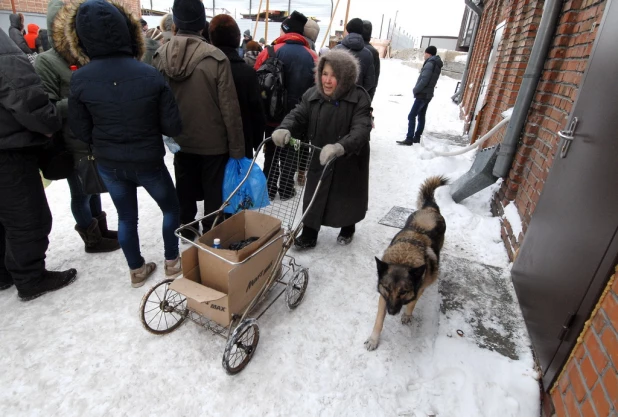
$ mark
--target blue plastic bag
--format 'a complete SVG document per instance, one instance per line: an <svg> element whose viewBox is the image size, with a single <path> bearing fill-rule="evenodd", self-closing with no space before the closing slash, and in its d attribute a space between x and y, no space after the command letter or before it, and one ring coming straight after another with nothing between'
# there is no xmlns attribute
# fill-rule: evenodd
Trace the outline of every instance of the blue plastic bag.
<svg viewBox="0 0 618 417"><path fill-rule="evenodd" d="M224 210L225 213L234 214L246 209L259 209L267 206L271 203L268 198L266 177L258 165L255 163L247 180L234 196L230 199L229 204ZM251 164L252 160L245 157L241 159L236 159L230 158L227 162L223 184L223 197L225 201L241 182L247 173Z"/></svg>

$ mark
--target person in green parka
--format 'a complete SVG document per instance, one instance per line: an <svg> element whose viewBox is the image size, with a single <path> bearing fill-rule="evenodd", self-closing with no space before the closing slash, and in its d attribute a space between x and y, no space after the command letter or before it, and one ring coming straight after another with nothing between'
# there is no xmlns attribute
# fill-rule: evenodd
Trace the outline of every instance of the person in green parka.
<svg viewBox="0 0 618 417"><path fill-rule="evenodd" d="M72 56L68 43L65 38L66 16L64 4L61 0L50 0L48 4L47 22L51 49L38 55L35 62L35 70L41 79L43 86L51 101L55 103L63 122L62 130L57 134L61 134L65 148L73 155L73 160L75 167L79 159L89 154L89 146L75 137L68 125L68 105L69 87L73 69L77 69L77 60ZM102 209L101 198L99 194L88 195L84 193L76 168L67 179L71 194L71 210L76 222L75 229L85 243L85 252L92 253L108 252L120 249L116 231L108 230L107 225L106 214Z"/></svg>

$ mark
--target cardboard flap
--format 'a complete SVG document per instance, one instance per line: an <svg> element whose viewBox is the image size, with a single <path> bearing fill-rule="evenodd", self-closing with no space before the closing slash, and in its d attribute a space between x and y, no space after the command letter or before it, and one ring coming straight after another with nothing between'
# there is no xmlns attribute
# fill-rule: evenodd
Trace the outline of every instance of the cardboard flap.
<svg viewBox="0 0 618 417"><path fill-rule="evenodd" d="M206 303L212 301L218 300L227 296L226 294L204 286L191 280L184 278L179 278L172 283L169 288L179 293L200 303Z"/></svg>

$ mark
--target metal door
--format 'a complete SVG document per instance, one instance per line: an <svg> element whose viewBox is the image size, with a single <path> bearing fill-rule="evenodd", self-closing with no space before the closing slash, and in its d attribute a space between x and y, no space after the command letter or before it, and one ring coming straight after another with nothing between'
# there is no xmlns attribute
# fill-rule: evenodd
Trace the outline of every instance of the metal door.
<svg viewBox="0 0 618 417"><path fill-rule="evenodd" d="M608 0L605 13L569 124L577 120L574 132L564 131L560 133L561 140L553 165L512 270L513 281L537 356L543 371L543 380L547 390L564 364L609 277L618 257L618 85L615 81L618 58L615 45L618 38L618 6L616 1Z"/></svg>
<svg viewBox="0 0 618 417"><path fill-rule="evenodd" d="M472 121L470 127L469 132L474 132L474 128L477 122L477 119L484 104L492 74L498 57L498 48L502 38L506 21L505 21L497 25L494 36L492 47L480 89L475 108Z"/></svg>

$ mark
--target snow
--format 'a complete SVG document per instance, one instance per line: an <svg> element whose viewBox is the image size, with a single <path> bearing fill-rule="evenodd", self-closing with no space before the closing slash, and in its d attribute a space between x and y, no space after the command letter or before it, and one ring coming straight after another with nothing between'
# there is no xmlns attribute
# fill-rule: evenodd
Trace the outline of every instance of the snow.
<svg viewBox="0 0 618 417"><path fill-rule="evenodd" d="M512 116L513 110L514 112L514 107L512 107L508 109L501 113L502 117L505 118Z"/></svg>
<svg viewBox="0 0 618 417"><path fill-rule="evenodd" d="M460 63L466 63L468 59L468 54L462 54L464 55L459 55L455 57L454 61Z"/></svg>
<svg viewBox="0 0 618 417"><path fill-rule="evenodd" d="M131 289L127 265L121 251L108 254L86 254L75 230L69 206L69 192L66 181L55 182L46 189L54 219L47 259L48 269L78 268L78 280L69 287L26 304L18 301L14 288L0 293L2 354L0 358L0 415L105 416L109 415L312 416L349 416L530 417L539 415L539 389L531 351L521 348L518 361L476 346L472 340L456 335L456 329L466 329L465 316L447 318L439 311L440 297L437 284L429 288L418 303L411 326L403 326L397 317L387 317L379 348L369 353L362 344L371 332L378 302L374 256L380 256L397 230L376 223L394 206L414 207L419 184L429 175L444 174L455 180L469 169L474 154L440 158L421 146L404 147L394 144L405 137L408 113L413 101L411 91L417 72L395 60L382 60L382 76L374 102L376 125L371 144L370 204L366 219L358 225L354 243L343 248L335 243L338 230L323 228L316 249L306 252L289 251L299 264L310 267L310 282L304 302L291 313L280 299L259 319L260 342L254 358L243 372L230 378L220 366L225 342L189 321L171 334L158 337L143 330L137 314L142 295L157 281L164 279L160 211L143 189L139 189L141 244L144 258L159 263L154 277L141 289ZM489 204L495 185L455 205L446 186L437 191L436 198L448 225L443 254L508 269L509 263L500 235L500 219L491 216ZM458 135L463 131L457 106L449 100L457 81L442 76L428 110L426 131ZM445 140L428 138L425 145L454 150L458 147ZM107 194L102 200L112 226L118 217ZM516 342L524 348L530 343L522 333ZM174 170L170 154L165 161Z"/></svg>
<svg viewBox="0 0 618 417"><path fill-rule="evenodd" d="M512 201L511 203L504 207L504 218L508 221L511 226L513 232L513 236L518 239L523 230L522 225L522 221L516 206Z"/></svg>

